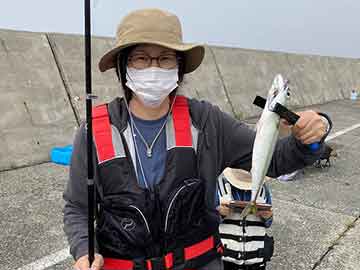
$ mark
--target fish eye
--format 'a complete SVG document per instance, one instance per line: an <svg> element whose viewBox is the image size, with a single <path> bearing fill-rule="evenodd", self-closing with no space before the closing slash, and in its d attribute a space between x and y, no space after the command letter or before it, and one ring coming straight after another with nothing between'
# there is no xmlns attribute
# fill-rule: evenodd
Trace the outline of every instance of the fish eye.
<svg viewBox="0 0 360 270"><path fill-rule="evenodd" d="M287 93L288 98L289 96L290 98L290 94L291 95L289 91Z"/></svg>

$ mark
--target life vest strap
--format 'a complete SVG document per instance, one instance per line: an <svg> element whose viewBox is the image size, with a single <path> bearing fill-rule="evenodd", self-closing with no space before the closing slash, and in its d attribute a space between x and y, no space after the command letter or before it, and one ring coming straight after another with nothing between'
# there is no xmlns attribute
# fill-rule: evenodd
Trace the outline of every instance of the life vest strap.
<svg viewBox="0 0 360 270"><path fill-rule="evenodd" d="M103 104L93 108L92 113L92 123L93 135L95 142L97 153L99 163L115 158L115 152L113 144L111 128L109 116L107 106L107 104Z"/></svg>
<svg viewBox="0 0 360 270"><path fill-rule="evenodd" d="M225 224L229 224L239 226L252 226L265 227L265 223L261 221L240 220L228 219L224 219L222 223Z"/></svg>
<svg viewBox="0 0 360 270"><path fill-rule="evenodd" d="M103 269L106 270L168 270L172 269L179 264L186 264L187 261L194 260L211 252L214 252L220 255L223 253L223 250L221 242L217 243L214 236L210 236L204 240L182 249L183 256L182 260L175 258L178 253L179 255L179 250L174 251L170 252L165 255L161 257L150 258L143 260L127 260L111 258L104 258L104 264Z"/></svg>
<svg viewBox="0 0 360 270"><path fill-rule="evenodd" d="M97 154L99 164L117 157L123 157L125 154L121 139L119 134L113 134L107 104L102 104L94 107L92 113L93 119L92 119L94 143L95 143ZM193 147L191 124L188 101L186 97L182 96L176 96L175 102L172 111L173 130L166 136L173 136L174 147Z"/></svg>
<svg viewBox="0 0 360 270"><path fill-rule="evenodd" d="M234 258L238 260L249 260L257 258L264 258L265 253L263 248L252 251L245 251L247 252L233 250L228 248L225 248L223 255L225 257L229 257Z"/></svg>
<svg viewBox="0 0 360 270"><path fill-rule="evenodd" d="M181 147L192 147L192 137L190 125L190 116L189 111L188 100L183 96L176 96L175 98L175 102L172 110L173 116L175 135L176 146Z"/></svg>
<svg viewBox="0 0 360 270"><path fill-rule="evenodd" d="M240 242L244 242L259 241L263 241L265 240L265 236L249 236L237 235L225 233L220 233L220 237L223 239L228 239Z"/></svg>

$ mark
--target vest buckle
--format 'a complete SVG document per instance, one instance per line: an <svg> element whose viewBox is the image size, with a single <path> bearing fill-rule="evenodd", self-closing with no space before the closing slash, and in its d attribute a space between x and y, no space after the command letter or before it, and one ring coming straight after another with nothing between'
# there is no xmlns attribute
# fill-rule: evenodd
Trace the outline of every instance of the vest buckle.
<svg viewBox="0 0 360 270"><path fill-rule="evenodd" d="M144 260L142 259L134 259L133 262L133 269L131 270L147 270L147 266Z"/></svg>
<svg viewBox="0 0 360 270"><path fill-rule="evenodd" d="M164 262L164 258L162 257L155 257L147 259L146 260L146 270L165 270L166 268Z"/></svg>

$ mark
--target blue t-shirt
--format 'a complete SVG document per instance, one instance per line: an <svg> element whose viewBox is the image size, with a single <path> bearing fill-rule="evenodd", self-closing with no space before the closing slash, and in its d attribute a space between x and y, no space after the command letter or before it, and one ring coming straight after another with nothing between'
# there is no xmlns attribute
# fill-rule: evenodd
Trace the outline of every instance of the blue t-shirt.
<svg viewBox="0 0 360 270"><path fill-rule="evenodd" d="M134 141L136 144L135 150L136 148L138 152L138 155L136 155L138 182L140 186L144 187L148 186L151 190L155 184L159 183L164 174L165 169L166 157L166 128L164 127L156 141L152 149L152 156L150 157L147 156L147 149L138 132L134 127L135 136L134 137ZM150 145L167 119L167 115L166 115L159 119L155 120L144 120L132 115L132 117L137 128L144 138L148 144L150 147ZM138 156L140 157L141 162L142 166L145 176L147 184L146 186L145 182L139 161Z"/></svg>

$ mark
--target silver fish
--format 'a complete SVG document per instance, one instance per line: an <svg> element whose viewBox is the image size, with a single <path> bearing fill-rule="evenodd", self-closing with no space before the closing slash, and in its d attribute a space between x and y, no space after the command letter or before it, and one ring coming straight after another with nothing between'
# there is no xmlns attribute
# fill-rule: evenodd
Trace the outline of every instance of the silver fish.
<svg viewBox="0 0 360 270"><path fill-rule="evenodd" d="M283 79L282 75L278 74L274 79L271 87L268 93L266 103L260 118L257 124L255 141L253 146L251 175L252 177L252 189L251 200L250 202L241 213L241 218L245 218L248 214L256 212L256 200L264 183L266 174L268 170L273 154L276 143L278 139L280 119L280 116L273 111L277 103L285 106L290 95L290 91L288 86L288 82Z"/></svg>

